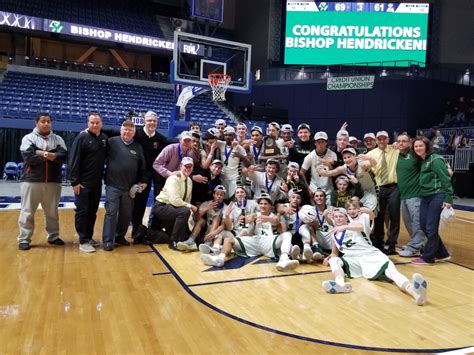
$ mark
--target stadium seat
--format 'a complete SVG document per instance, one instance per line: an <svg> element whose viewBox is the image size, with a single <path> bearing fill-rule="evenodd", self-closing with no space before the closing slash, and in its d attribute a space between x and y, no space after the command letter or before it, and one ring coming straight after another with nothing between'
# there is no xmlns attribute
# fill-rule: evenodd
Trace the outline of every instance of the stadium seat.
<svg viewBox="0 0 474 355"><path fill-rule="evenodd" d="M8 162L6 163L5 164L3 174L3 179L6 180L17 180L18 178L18 166L16 162Z"/></svg>

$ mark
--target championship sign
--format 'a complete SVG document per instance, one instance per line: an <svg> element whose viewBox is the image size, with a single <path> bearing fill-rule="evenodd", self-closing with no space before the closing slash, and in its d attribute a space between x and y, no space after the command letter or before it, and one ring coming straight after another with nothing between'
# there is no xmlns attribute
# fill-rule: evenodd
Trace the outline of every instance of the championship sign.
<svg viewBox="0 0 474 355"><path fill-rule="evenodd" d="M338 77L327 77L327 90L346 90L369 89L373 89L375 76L371 75L364 76L360 76Z"/></svg>

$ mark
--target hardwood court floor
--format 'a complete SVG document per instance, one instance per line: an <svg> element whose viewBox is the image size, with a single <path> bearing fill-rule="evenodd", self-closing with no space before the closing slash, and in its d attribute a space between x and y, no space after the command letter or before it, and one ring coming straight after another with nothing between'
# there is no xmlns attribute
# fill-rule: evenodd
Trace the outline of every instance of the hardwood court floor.
<svg viewBox="0 0 474 355"><path fill-rule="evenodd" d="M275 270L275 264L263 258L249 260L237 259L229 263L227 269L214 270L201 264L198 253L183 254L171 251L165 245L118 247L112 252L80 253L74 231L73 210L60 210L61 232L67 243L66 247L52 247L45 242L41 210L36 217L37 226L31 251L23 252L17 250L17 211L1 211L0 250L0 353L70 353L74 354L157 353L355 353L368 351L429 352L468 347L474 345L474 297L472 228L474 222L473 213L459 212L459 218L442 233L455 262L428 266L398 265L399 270L409 277L414 272L423 272L429 283L429 305L417 307L413 300L392 284L355 279L352 294L336 295L326 294L320 286L322 281L330 277L329 269L320 265L301 265L294 273L281 273ZM96 240L101 234L103 210L99 211ZM396 263L407 263L407 259L393 257Z"/></svg>

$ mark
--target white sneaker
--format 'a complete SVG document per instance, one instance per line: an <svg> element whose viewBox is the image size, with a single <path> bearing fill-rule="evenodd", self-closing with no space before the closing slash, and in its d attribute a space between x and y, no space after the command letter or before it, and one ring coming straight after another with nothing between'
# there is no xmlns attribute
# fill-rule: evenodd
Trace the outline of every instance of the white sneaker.
<svg viewBox="0 0 474 355"><path fill-rule="evenodd" d="M199 245L199 251L203 254L211 254L212 252L212 248L207 244L204 243Z"/></svg>
<svg viewBox="0 0 474 355"><path fill-rule="evenodd" d="M202 262L206 265L214 266L218 267L222 267L224 264L224 259L218 256L207 254L201 254L200 257Z"/></svg>
<svg viewBox="0 0 474 355"><path fill-rule="evenodd" d="M94 247L100 246L101 243L100 242L93 239L92 238L89 242L91 246L92 245Z"/></svg>
<svg viewBox="0 0 474 355"><path fill-rule="evenodd" d="M280 271L287 271L295 269L299 264L298 260L291 260L287 259L285 260L279 260L279 261L276 266L277 270Z"/></svg>
<svg viewBox="0 0 474 355"><path fill-rule="evenodd" d="M427 282L424 277L420 274L418 273L414 273L412 277L412 285L415 296L416 303L421 306L426 304L427 300Z"/></svg>
<svg viewBox="0 0 474 355"><path fill-rule="evenodd" d="M301 250L300 252L300 247L297 245L293 245L290 252L289 257L290 255L293 260L298 260Z"/></svg>
<svg viewBox="0 0 474 355"><path fill-rule="evenodd" d="M79 248L80 250L81 251L87 253L92 253L96 251L95 247L89 242L85 242L87 243L80 244Z"/></svg>
<svg viewBox="0 0 474 355"><path fill-rule="evenodd" d="M310 263L313 259L313 253L309 245L305 244L304 246L303 253L303 259L306 261L304 262Z"/></svg>
<svg viewBox="0 0 474 355"><path fill-rule="evenodd" d="M352 288L351 284L349 283L345 283L342 286L338 284L333 280L322 281L322 285L326 292L334 294L337 293L347 293L351 292Z"/></svg>
<svg viewBox="0 0 474 355"><path fill-rule="evenodd" d="M193 241L191 241L187 240L187 241L177 243L177 249L181 251L194 251L198 250L197 244Z"/></svg>

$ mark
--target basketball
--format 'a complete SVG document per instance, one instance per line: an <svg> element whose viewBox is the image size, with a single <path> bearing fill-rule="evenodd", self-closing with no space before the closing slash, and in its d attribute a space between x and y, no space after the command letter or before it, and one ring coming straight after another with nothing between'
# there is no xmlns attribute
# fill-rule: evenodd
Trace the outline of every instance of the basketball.
<svg viewBox="0 0 474 355"><path fill-rule="evenodd" d="M307 224L312 223L316 220L316 215L314 207L310 205L304 205L299 211L298 213L299 217L302 222Z"/></svg>

